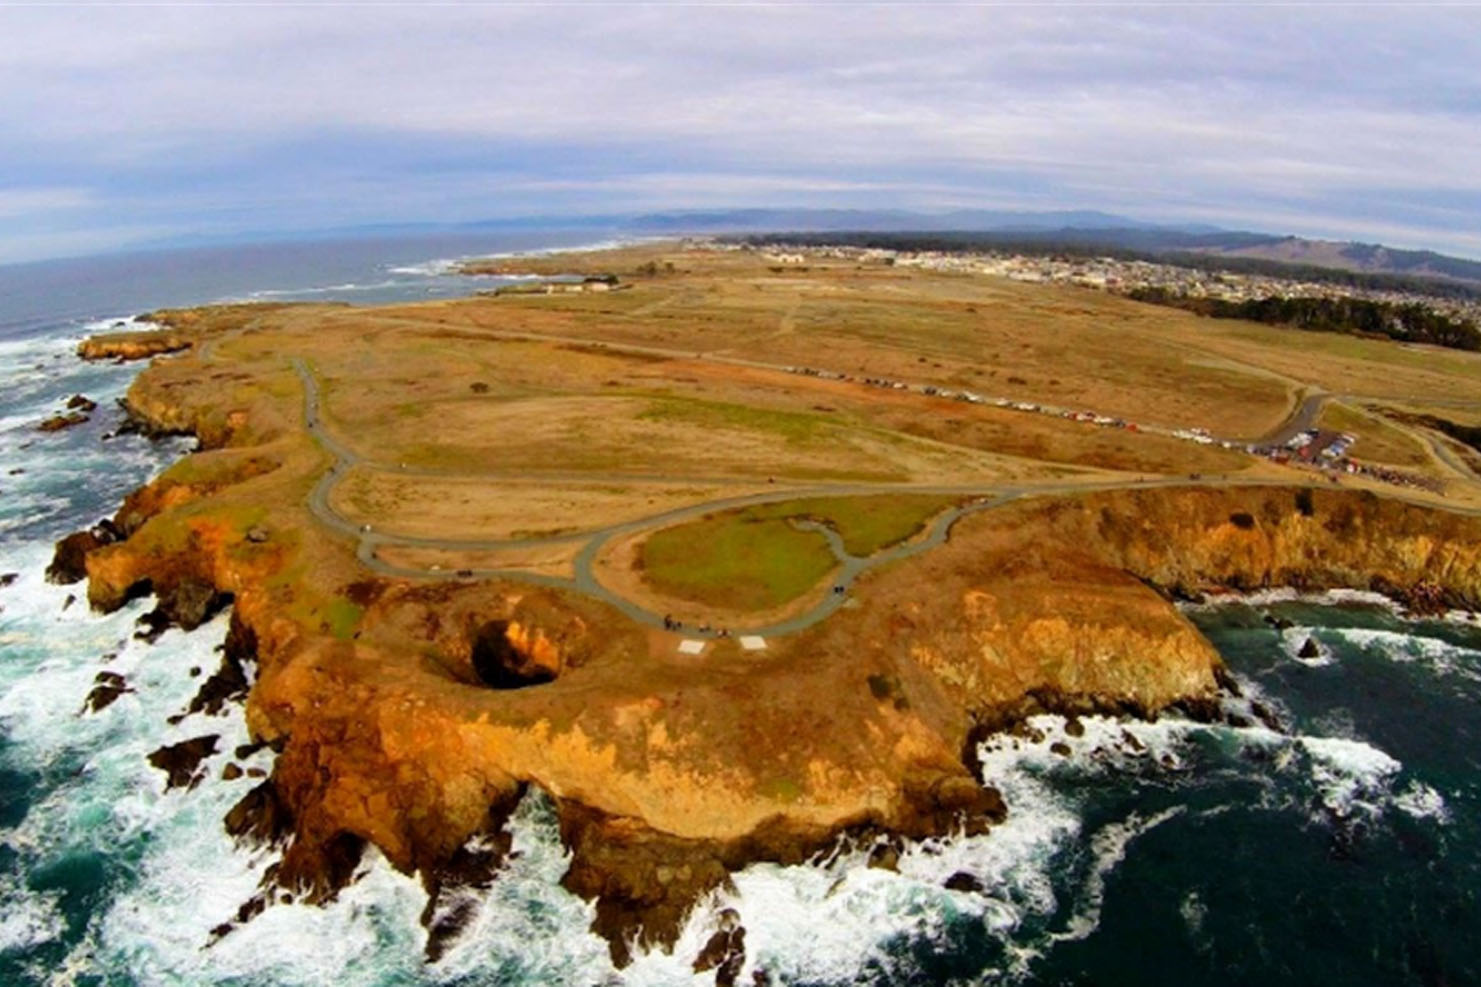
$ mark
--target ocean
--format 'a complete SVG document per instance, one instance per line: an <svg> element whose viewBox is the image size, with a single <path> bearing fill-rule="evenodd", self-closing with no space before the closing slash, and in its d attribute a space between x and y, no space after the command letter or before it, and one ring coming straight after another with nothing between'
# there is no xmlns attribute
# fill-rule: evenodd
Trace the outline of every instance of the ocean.
<svg viewBox="0 0 1481 987"><path fill-rule="evenodd" d="M169 792L145 757L160 745L217 732L223 752L247 740L239 708L170 724L217 661L225 617L188 634L171 629L151 645L132 636L147 600L105 617L89 613L80 587L52 587L41 578L55 538L112 513L122 496L189 449L188 440L103 439L120 421L114 404L140 367L82 364L72 353L79 338L148 309L229 299L330 299L365 304L467 293L475 282L447 274L446 258L582 243L590 233L390 238L196 250L0 267L0 576L16 574L0 591L0 985L676 985L714 982L689 968L722 907L741 912L749 952L742 984L760 972L775 984L1333 985L1481 983L1481 627L1468 617L1408 622L1378 597L1270 593L1189 611L1227 660L1247 696L1274 711L1284 729L1088 719L1076 737L1059 717L1036 718L1032 737L1000 738L983 745L984 780L1003 791L1010 817L987 835L909 846L896 873L866 867L868 848L835 853L801 868L757 864L734 876L734 888L699 906L673 953L645 952L627 969L612 970L604 943L588 931L593 908L558 887L566 862L548 802L532 792L510 822L517 853L456 945L435 966L422 963L421 885L369 854L360 879L328 907L276 906L208 949L209 931L252 893L269 858L234 846L220 822L247 782L220 779L221 756L198 789ZM92 423L46 435L34 426L76 392L100 402ZM80 712L97 674L123 673L133 690L99 713ZM946 890L948 877L972 874L978 891ZM246 765L270 767L265 751Z"/></svg>

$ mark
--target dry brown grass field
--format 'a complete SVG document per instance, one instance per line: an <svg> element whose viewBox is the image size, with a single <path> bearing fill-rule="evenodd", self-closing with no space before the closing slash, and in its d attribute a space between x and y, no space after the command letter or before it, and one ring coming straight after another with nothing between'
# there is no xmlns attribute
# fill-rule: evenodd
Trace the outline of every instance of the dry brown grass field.
<svg viewBox="0 0 1481 987"><path fill-rule="evenodd" d="M456 546L461 542L517 541L597 531L666 514L746 495L908 494L945 489L1086 488L1167 476L1305 481L1309 474L1167 434L1171 429L1201 427L1228 439L1251 440L1276 432L1308 392L1333 394L1319 424L1358 435L1358 458L1444 478L1450 498L1473 504L1475 486L1439 461L1424 438L1383 418L1382 406L1421 394L1461 421L1481 379L1478 355L1206 319L1089 290L838 259L781 267L757 252L651 244L596 253L518 258L477 267L524 274L616 274L622 290L511 294L367 309L336 305L222 307L165 315L168 324L204 340L194 356L179 359L180 386L202 359L234 365L214 390L212 415L288 436L298 428L303 389L290 361L312 368L324 427L356 460L332 488L327 504L349 523L442 545L382 545L382 557L413 568L455 569L477 560L534 572L569 566L569 553ZM1137 427L1109 427L920 393L924 385L1111 416ZM641 557L642 532L622 538L632 561ZM867 385L880 377L909 384L904 390ZM164 398L174 384L162 373L155 384ZM778 528L780 541L811 542Z"/></svg>
<svg viewBox="0 0 1481 987"><path fill-rule="evenodd" d="M108 544L81 531L90 603L108 610L147 588L176 610L205 593L231 593L233 638L256 657L245 717L253 738L282 745L273 773L238 804L271 830L292 819L280 881L316 872L334 889L346 833L373 843L397 866L430 874L533 784L554 795L563 833L601 827L569 841L576 893L627 909L634 889L677 888L601 930L617 945L651 922L671 942L691 903L750 859L805 859L863 820L914 838L958 832L973 805L983 827L1001 816L964 757L975 725L1017 722L1032 709L1155 713L1180 702L1215 702L1219 656L1169 597L1273 585L1396 588L1422 603L1476 600L1476 537L1481 485L1418 418L1390 417L1399 400L1458 420L1475 413L1481 357L1209 320L1087 291L849 261L781 265L755 253L652 244L604 253L500 262L545 273L616 274L621 290L511 294L372 309L340 305L230 306L158 315L169 334L93 342L96 356L160 353L127 394L134 416L155 429L194 432L204 447L128 498L117 519L128 537ZM1408 471L1365 479L1250 455L1239 440L1287 434L1321 409L1323 424L1357 434L1354 455Z"/></svg>

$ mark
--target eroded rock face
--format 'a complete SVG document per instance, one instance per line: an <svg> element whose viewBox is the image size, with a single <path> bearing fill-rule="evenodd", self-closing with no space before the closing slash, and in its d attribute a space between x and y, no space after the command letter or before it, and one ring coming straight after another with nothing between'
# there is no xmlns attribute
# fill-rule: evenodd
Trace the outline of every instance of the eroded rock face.
<svg viewBox="0 0 1481 987"><path fill-rule="evenodd" d="M104 671L96 675L94 685L84 703L84 711L95 713L107 708L121 696L136 691L128 686L126 678L119 673Z"/></svg>
<svg viewBox="0 0 1481 987"><path fill-rule="evenodd" d="M494 689L516 689L554 681L560 671L560 654L543 636L530 636L519 624L504 620L496 620L483 624L474 637L471 660L480 681Z"/></svg>
<svg viewBox="0 0 1481 987"><path fill-rule="evenodd" d="M244 664L256 660L256 633L234 614L223 649L222 660L218 670L205 680L187 708L186 714L202 713L213 716L219 714L227 703L244 700L248 691L248 682Z"/></svg>
<svg viewBox="0 0 1481 987"><path fill-rule="evenodd" d="M55 432L67 429L90 421L88 415L81 412L70 412L51 416L39 423L38 430L44 432Z"/></svg>
<svg viewBox="0 0 1481 987"><path fill-rule="evenodd" d="M93 336L78 345L78 355L87 360L98 360L111 359L132 361L180 351L190 348L194 341L183 334L165 330L149 330Z"/></svg>
<svg viewBox="0 0 1481 987"><path fill-rule="evenodd" d="M1017 504L964 519L945 545L905 565L866 576L855 588L863 605L793 638L776 640L765 661L678 664L653 658L645 634L590 599L512 583L425 584L366 577L346 548L318 543L327 592L305 577L285 591L278 576L296 562L293 539L317 537L312 522L275 525L269 542L193 508L186 537L164 537L172 509L155 515L127 541L96 548L87 560L90 600L115 602L143 580L172 588L188 577L235 597L237 618L255 636L259 670L246 707L251 733L281 749L272 775L227 816L231 832L277 845L284 859L234 921L243 921L285 894L299 901L328 900L353 876L366 843L429 884L431 939L444 943L465 919L450 887L482 888L504 859L494 810L535 785L552 795L571 860L564 886L596 903L595 927L624 963L629 943L672 944L692 904L753 860L798 863L839 841L983 831L1007 811L999 795L978 783L974 739L1038 712L1215 715L1221 667L1216 653L1167 597L1275 585L1413 588L1427 582L1458 603L1481 599L1481 523L1348 493L1253 489L1140 491ZM336 636L320 616L324 600L343 598L360 610L353 628ZM715 946L717 972L738 953L730 936Z"/></svg>
<svg viewBox="0 0 1481 987"><path fill-rule="evenodd" d="M727 908L721 912L716 930L693 962L692 969L697 973L715 970L715 984L719 987L730 987L735 984L744 966L746 954L745 944L746 930L742 925L739 913Z"/></svg>
<svg viewBox="0 0 1481 987"><path fill-rule="evenodd" d="M86 560L89 553L120 540L120 533L111 520L104 519L92 528L66 536L57 543L52 560L46 571L46 578L50 583L69 584L79 582L87 575Z"/></svg>
<svg viewBox="0 0 1481 987"><path fill-rule="evenodd" d="M422 926L428 931L424 954L428 962L438 961L475 915L481 894L491 887L511 852L512 838L506 828L507 820L525 791L522 786L490 807L485 825L445 860L422 868L423 881L428 893L428 900L421 917Z"/></svg>

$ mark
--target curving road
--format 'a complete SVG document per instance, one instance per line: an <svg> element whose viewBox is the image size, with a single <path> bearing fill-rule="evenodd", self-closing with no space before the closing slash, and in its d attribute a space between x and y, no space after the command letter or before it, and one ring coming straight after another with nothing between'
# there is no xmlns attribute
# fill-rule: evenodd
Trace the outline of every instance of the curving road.
<svg viewBox="0 0 1481 987"><path fill-rule="evenodd" d="M810 628L848 603L852 584L868 570L924 552L945 542L956 522L967 515L1023 498L1134 488L1230 487L1228 478L1188 479L1168 477L1089 484L1043 484L939 486L882 483L781 486L764 492L703 502L595 530L527 539L443 539L378 532L345 518L331 506L331 493L352 467L363 465L409 476L468 476L466 471L406 469L368 461L335 437L322 421L319 383L302 358L291 361L303 385L305 425L309 434L334 460L311 490L307 504L312 515L329 529L356 540L358 560L372 570L389 576L435 580L499 578L578 592L609 604L640 624L664 628L665 617L609 589L594 575L593 566L601 551L615 538L692 519L723 510L818 496L865 496L896 492L961 496L973 502L939 513L921 535L865 558L848 554L839 534L827 526L802 520L794 524L822 533L838 563L829 583L839 588L799 615L766 625L731 629L731 633L776 637ZM431 570L395 565L380 558L377 549L388 545L456 551L492 551L580 544L570 579L510 568ZM485 330L481 337L588 346L612 351L670 358L698 358L729 365L776 371L790 370L782 365L724 354L534 332ZM1297 403L1285 420L1257 444L1280 444L1314 425L1328 402L1341 397L1312 389ZM750 475L699 477L551 473L519 473L519 478L578 481L735 483L756 480ZM1421 434L1439 459L1463 476L1476 477L1437 437ZM367 320L393 328L426 328L419 320L363 314ZM202 342L195 352L201 360L214 360L217 344L242 332L238 329ZM1283 479L1245 479L1233 486L1292 486L1301 484ZM1433 508L1434 504L1396 491L1388 496ZM1169 426L1143 426L1142 431L1170 435L1177 431ZM685 628L684 633L698 637L716 637L717 631ZM1450 507L1457 513L1481 516L1481 509ZM1436 402L1468 407L1481 402ZM1040 405L1048 413L1060 410Z"/></svg>
<svg viewBox="0 0 1481 987"><path fill-rule="evenodd" d="M371 570L388 576L437 580L499 578L578 592L607 603L642 625L665 628L665 617L611 590L596 577L593 566L601 551L616 538L693 519L724 510L818 496L863 496L894 492L962 496L973 501L938 514L921 535L864 558L848 553L839 534L827 526L803 520L794 524L822 533L838 563L829 583L836 589L804 612L784 620L757 626L728 629L732 633L774 637L795 633L815 625L848 603L853 582L870 569L916 555L945 543L954 524L964 516L1023 498L1119 489L1229 486L1227 478L1217 477L1192 481L1179 477L1082 484L1065 483L985 485L833 484L781 487L763 492L702 502L589 531L526 539L464 539L420 537L375 531L345 518L331 506L331 491L354 466L385 467L365 459L334 436L321 419L319 383L303 360L294 358L293 365L303 384L305 421L308 432L334 460L309 494L308 506L314 517L328 528L357 540L357 558ZM494 551L580 543L570 578L507 568L431 570L392 564L379 557L378 548L388 545L456 551ZM1289 428L1318 413L1328 394L1308 396ZM1285 479L1248 479L1238 486L1292 486ZM684 632L693 637L717 637L720 632L685 627ZM542 476L592 480L590 475L548 474ZM419 471L392 470L400 475L424 475ZM691 481L686 477L662 477L670 481ZM429 471L426 476L446 476L445 472Z"/></svg>

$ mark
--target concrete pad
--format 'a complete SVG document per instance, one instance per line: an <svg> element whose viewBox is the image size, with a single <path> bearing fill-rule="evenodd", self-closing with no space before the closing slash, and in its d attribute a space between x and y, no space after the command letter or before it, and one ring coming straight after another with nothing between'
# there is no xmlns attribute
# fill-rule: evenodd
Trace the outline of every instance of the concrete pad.
<svg viewBox="0 0 1481 987"><path fill-rule="evenodd" d="M698 655L703 653L706 647L706 642L694 639L685 639L678 645L678 651L683 654L690 655Z"/></svg>
<svg viewBox="0 0 1481 987"><path fill-rule="evenodd" d="M742 648L749 651L755 651L764 650L767 646L766 640L763 637L754 635L743 635L739 639Z"/></svg>

